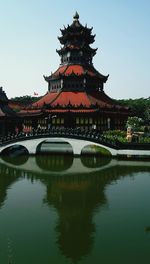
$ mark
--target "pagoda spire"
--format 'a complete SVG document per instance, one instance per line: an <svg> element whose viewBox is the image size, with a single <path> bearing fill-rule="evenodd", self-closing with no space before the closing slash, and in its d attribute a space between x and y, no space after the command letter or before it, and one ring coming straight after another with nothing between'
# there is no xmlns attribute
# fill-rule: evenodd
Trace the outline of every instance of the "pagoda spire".
<svg viewBox="0 0 150 264"><path fill-rule="evenodd" d="M73 19L77 21L78 19L79 21L79 15L77 11L76 10L75 16L74 14Z"/></svg>

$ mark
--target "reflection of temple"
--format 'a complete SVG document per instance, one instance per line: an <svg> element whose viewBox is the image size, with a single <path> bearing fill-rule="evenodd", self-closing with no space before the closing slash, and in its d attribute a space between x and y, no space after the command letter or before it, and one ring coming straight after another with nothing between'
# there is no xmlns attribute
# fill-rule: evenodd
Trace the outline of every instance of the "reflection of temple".
<svg viewBox="0 0 150 264"><path fill-rule="evenodd" d="M43 200L51 206L56 208L59 215L59 219L56 227L57 235L57 243L62 254L76 263L76 262L91 252L93 243L94 243L95 227L93 220L94 212L102 208L107 205L107 199L105 195L105 189L111 182L115 181L124 176L130 172L131 173L139 170L139 168L122 167L117 167L109 168L102 171L98 171L89 175L85 174L60 176L45 177L43 180L47 187L47 191L46 198ZM89 167L94 166L93 164L99 166L106 164L109 160L102 160L97 158L96 164L95 162L91 162L91 158L87 158L82 157L82 163L86 164ZM144 171L147 168L143 168ZM61 157L60 162L61 164Z"/></svg>
<svg viewBox="0 0 150 264"><path fill-rule="evenodd" d="M93 243L94 239L95 227L93 221L93 217L94 211L97 207L102 206L106 203L106 199L103 191L104 185L99 182L93 175L88 176L86 175L72 175L68 176L63 176L54 178L50 181L47 182L47 192L46 201L50 206L54 206L57 210L59 215L59 219L56 227L57 235L57 243L62 254L71 259L75 262L81 259L83 256L88 255L91 250Z"/></svg>
<svg viewBox="0 0 150 264"><path fill-rule="evenodd" d="M7 189L18 179L23 176L35 181L40 180L46 187L46 194L43 202L47 203L51 207L55 207L58 213L58 221L56 224L56 241L61 252L64 256L76 262L91 252L93 243L94 243L95 227L93 219L95 211L100 210L108 203L105 190L108 185L122 177L140 171L150 171L150 167L143 167L116 166L97 171L90 174L83 173L83 174L60 175L60 173L54 175L52 171L49 175L44 175L44 168L48 169L53 164L53 171L57 171L57 166L61 164L61 169L65 171L67 167L67 161L65 156L61 156L50 157L46 159L44 157L42 162L37 155L37 163L43 169L43 173L38 174L33 171L31 172L18 170L17 168L9 168L8 166L0 164L0 207L6 198ZM82 163L89 168L95 166L99 167L99 169L110 161L99 158L91 162L91 158L87 158L82 157ZM72 161L68 160L68 166L71 166ZM11 160L12 164L13 160Z"/></svg>
<svg viewBox="0 0 150 264"><path fill-rule="evenodd" d="M66 170L72 166L73 161L73 157L72 155L70 156L65 155L61 156L58 155L44 156L37 155L36 158L36 162L39 167L40 168L44 170L53 172L53 171L57 172L61 172Z"/></svg>

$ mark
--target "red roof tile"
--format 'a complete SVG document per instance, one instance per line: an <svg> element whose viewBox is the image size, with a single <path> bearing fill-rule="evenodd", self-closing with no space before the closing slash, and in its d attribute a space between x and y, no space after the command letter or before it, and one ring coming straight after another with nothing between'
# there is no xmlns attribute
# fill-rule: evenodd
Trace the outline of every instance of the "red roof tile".
<svg viewBox="0 0 150 264"><path fill-rule="evenodd" d="M91 104L96 104L101 107L106 107L110 108L110 107L114 106L114 103L112 99L107 96L104 92L94 92L88 95L89 99L91 102Z"/></svg>
<svg viewBox="0 0 150 264"><path fill-rule="evenodd" d="M49 93L44 96L38 101L32 104L33 108L34 107L40 108L43 107L44 104L49 104L60 94L56 92L51 93L53 92Z"/></svg>
<svg viewBox="0 0 150 264"><path fill-rule="evenodd" d="M53 72L55 73L52 75L57 76L60 74L63 74L66 69L66 68L69 66L65 65L60 67L55 71L57 72Z"/></svg>
<svg viewBox="0 0 150 264"><path fill-rule="evenodd" d="M95 76L95 73L91 70L89 70L80 65L71 65L66 69L65 74L66 75L70 75L72 72L78 75L81 75L85 73L86 71L89 75L94 76Z"/></svg>
<svg viewBox="0 0 150 264"><path fill-rule="evenodd" d="M69 75L73 73L77 75L81 75L85 73L89 74L91 76L96 76L97 74L95 70L91 67L86 67L86 66L84 67L78 64L72 64L74 65L70 65L60 66L57 71L52 75L57 76L60 74L64 74L65 76Z"/></svg>
<svg viewBox="0 0 150 264"><path fill-rule="evenodd" d="M70 104L71 105L78 106L82 105L86 107L90 107L91 103L86 93L84 92L61 92L57 98L52 102L51 106L53 107L58 105L65 106Z"/></svg>
<svg viewBox="0 0 150 264"><path fill-rule="evenodd" d="M63 92L64 91L56 93L57 92L51 92L47 94L42 98L38 101L32 105L32 107L36 108L41 108L45 105L44 104L50 105L53 107L57 107L55 106L59 105L63 107L70 105L77 107L84 105L82 106L88 108L92 105L96 105L97 104L98 106L104 108L102 107L110 108L114 106L114 103L112 99L107 96L104 92L94 92L90 94L86 95L88 94L85 92L71 92L67 91Z"/></svg>
<svg viewBox="0 0 150 264"><path fill-rule="evenodd" d="M88 96L90 101L92 102L90 103L95 105L96 104L100 107L104 107L109 106L109 104L98 98L95 98L89 95L90 96Z"/></svg>

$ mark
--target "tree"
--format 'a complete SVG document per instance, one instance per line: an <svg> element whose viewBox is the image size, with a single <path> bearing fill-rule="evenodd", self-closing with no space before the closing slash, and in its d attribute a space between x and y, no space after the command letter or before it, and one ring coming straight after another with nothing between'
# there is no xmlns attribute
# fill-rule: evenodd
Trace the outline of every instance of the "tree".
<svg viewBox="0 0 150 264"><path fill-rule="evenodd" d="M147 98L132 99L128 99L116 100L117 103L123 106L128 106L133 114L134 116L142 118L147 124L148 119L150 122L150 97Z"/></svg>
<svg viewBox="0 0 150 264"><path fill-rule="evenodd" d="M37 101L41 98L41 96L39 97L35 96L37 97L34 97L26 95L27 96L23 96L12 98L9 100L13 102L19 103L26 106L27 105L29 105Z"/></svg>
<svg viewBox="0 0 150 264"><path fill-rule="evenodd" d="M134 117L128 117L127 123L126 126L128 127L132 127L130 128L134 131L136 131L140 130L141 127L143 123L143 119L136 116L132 116Z"/></svg>

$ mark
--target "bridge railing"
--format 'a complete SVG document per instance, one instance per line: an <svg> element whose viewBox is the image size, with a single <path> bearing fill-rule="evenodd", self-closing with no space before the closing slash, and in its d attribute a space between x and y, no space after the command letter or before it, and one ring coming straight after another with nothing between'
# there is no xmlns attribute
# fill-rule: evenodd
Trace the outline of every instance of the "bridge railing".
<svg viewBox="0 0 150 264"><path fill-rule="evenodd" d="M78 129L66 128L57 129L37 130L29 133L19 132L21 133L15 134L10 134L4 137L0 138L0 146L3 146L20 141L24 141L30 139L30 140L45 137L64 137L78 139L85 140L97 143L116 149L138 149L142 150L142 149L146 150L150 150L150 143L123 143L118 141L116 136L112 139L108 138L101 133L97 131L94 130L90 131Z"/></svg>
<svg viewBox="0 0 150 264"><path fill-rule="evenodd" d="M117 148L117 141L115 142L110 141L110 140L97 131L87 131L79 129L63 128L64 129L55 129L43 130L39 130L28 133L21 132L17 134L10 134L0 139L0 146L4 146L9 144L18 142L19 141L23 141L29 139L33 139L45 137L65 137L77 139L92 141L92 142L104 144L108 146Z"/></svg>

